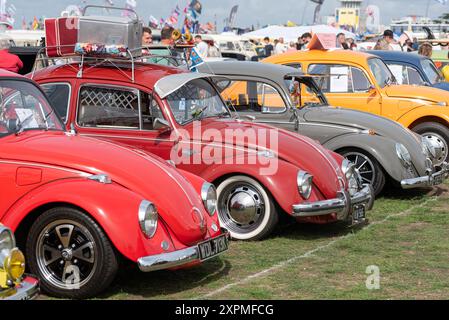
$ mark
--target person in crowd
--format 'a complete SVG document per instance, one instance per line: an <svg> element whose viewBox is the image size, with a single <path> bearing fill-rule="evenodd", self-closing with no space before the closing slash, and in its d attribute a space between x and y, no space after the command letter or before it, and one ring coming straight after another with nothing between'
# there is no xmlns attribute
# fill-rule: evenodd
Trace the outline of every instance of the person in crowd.
<svg viewBox="0 0 449 320"><path fill-rule="evenodd" d="M308 33L304 33L301 37L302 41L303 41L303 45L302 50L306 50L308 45L312 38L312 37L311 33L307 32Z"/></svg>
<svg viewBox="0 0 449 320"><path fill-rule="evenodd" d="M413 42L409 39L408 38L405 42L403 49L407 51L407 52L411 52L416 51L413 48Z"/></svg>
<svg viewBox="0 0 449 320"><path fill-rule="evenodd" d="M173 40L172 36L174 29L173 27L168 26L164 26L161 31L161 44L166 45L171 45L173 44Z"/></svg>
<svg viewBox="0 0 449 320"><path fill-rule="evenodd" d="M412 44L413 51L418 51L419 49L419 42L417 38L415 36L413 39L413 46Z"/></svg>
<svg viewBox="0 0 449 320"><path fill-rule="evenodd" d="M6 39L2 39L4 40L0 40L0 69L3 69L12 72L17 73L24 67L23 63L18 56L10 53L9 51L10 47L10 42Z"/></svg>
<svg viewBox="0 0 449 320"><path fill-rule="evenodd" d="M207 58L209 49L209 45L204 41L201 35L196 35L195 38L195 47L198 53L201 57L202 59Z"/></svg>
<svg viewBox="0 0 449 320"><path fill-rule="evenodd" d="M386 39L383 38L378 40L374 48L374 50L391 51L393 50L392 46L390 45Z"/></svg>
<svg viewBox="0 0 449 320"><path fill-rule="evenodd" d="M347 41L349 48L349 50L356 51L357 49L357 44L356 44L354 39L352 38L348 38Z"/></svg>
<svg viewBox="0 0 449 320"><path fill-rule="evenodd" d="M293 52L298 51L297 46L297 44L296 43L292 41L292 42L289 43L289 48L288 46L287 52Z"/></svg>
<svg viewBox="0 0 449 320"><path fill-rule="evenodd" d="M447 66L444 66L441 70L442 73L446 81L449 82L449 65L445 65ZM448 54L448 60L449 58L449 52Z"/></svg>
<svg viewBox="0 0 449 320"><path fill-rule="evenodd" d="M208 49L208 57L213 58L217 58L221 57L221 56L220 52L218 48L213 41L212 41L208 43L209 48Z"/></svg>
<svg viewBox="0 0 449 320"><path fill-rule="evenodd" d="M346 41L346 37L344 33L339 33L337 36L337 48L340 48L344 50L348 50L350 49L349 46Z"/></svg>
<svg viewBox="0 0 449 320"><path fill-rule="evenodd" d="M299 52L300 51L303 49L303 45L304 45L303 41L301 37L300 37L297 39L296 48Z"/></svg>
<svg viewBox="0 0 449 320"><path fill-rule="evenodd" d="M280 37L277 44L276 43L275 50L275 54L282 54L286 52L287 50L287 46L285 45L284 38L282 37Z"/></svg>
<svg viewBox="0 0 449 320"><path fill-rule="evenodd" d="M148 46L152 44L153 44L152 30L148 27L144 27L142 33L142 46Z"/></svg>
<svg viewBox="0 0 449 320"><path fill-rule="evenodd" d="M266 57L270 57L273 53L274 49L273 45L270 43L270 39L269 37L265 37L263 43L264 41L265 48L264 46L265 55Z"/></svg>
<svg viewBox="0 0 449 320"><path fill-rule="evenodd" d="M419 47L418 54L426 57L431 58L433 53L433 48L431 44L427 42L425 42Z"/></svg>
<svg viewBox="0 0 449 320"><path fill-rule="evenodd" d="M387 43L391 46L391 45L396 43L394 39L394 34L392 30L387 29L387 30L384 31L383 38Z"/></svg>

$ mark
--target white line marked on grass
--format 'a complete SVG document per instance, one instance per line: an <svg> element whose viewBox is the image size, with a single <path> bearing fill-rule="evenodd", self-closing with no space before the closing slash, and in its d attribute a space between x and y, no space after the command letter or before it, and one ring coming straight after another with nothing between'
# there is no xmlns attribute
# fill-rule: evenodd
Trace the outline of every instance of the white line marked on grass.
<svg viewBox="0 0 449 320"><path fill-rule="evenodd" d="M205 299L213 297L234 287L242 285L250 282L255 279L263 277L267 275L275 272L294 262L308 258L318 252L328 248L343 240L350 238L358 234L359 233L349 233L330 242L325 245L320 246L301 255L293 257L287 260L281 262L269 268L257 273L250 275L246 277L241 280L231 283L220 288L210 292L200 297L193 299L194 300L198 300ZM411 213L415 210L423 207L427 205L428 203L437 199L437 197L431 197L420 205L414 206L402 212L390 215L379 221L371 223L360 231L361 232L368 230L377 225L383 224L389 221L390 219L398 217L405 216Z"/></svg>

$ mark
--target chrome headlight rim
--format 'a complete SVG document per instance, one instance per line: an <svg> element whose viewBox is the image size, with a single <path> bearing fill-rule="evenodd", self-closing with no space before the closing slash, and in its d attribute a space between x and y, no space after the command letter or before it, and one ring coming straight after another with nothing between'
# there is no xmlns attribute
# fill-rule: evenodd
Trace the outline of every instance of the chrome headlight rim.
<svg viewBox="0 0 449 320"><path fill-rule="evenodd" d="M0 268L2 268L3 270L5 260L10 254L11 252L16 246L15 238L13 233L12 230L4 226L0 226ZM7 237L8 241L3 240Z"/></svg>
<svg viewBox="0 0 449 320"><path fill-rule="evenodd" d="M400 143L396 143L396 153L403 166L407 168L412 166L412 159L410 153L406 147L402 144Z"/></svg>
<svg viewBox="0 0 449 320"><path fill-rule="evenodd" d="M344 173L347 183L347 187L348 191L351 196L355 195L361 188L362 186L362 179L359 172L358 172L354 163L347 159L344 159L342 163L342 167L341 168L343 173Z"/></svg>
<svg viewBox="0 0 449 320"><path fill-rule="evenodd" d="M309 199L312 193L313 185L313 176L307 172L303 171L299 171L297 177L297 182L298 190L300 194L305 200Z"/></svg>
<svg viewBox="0 0 449 320"><path fill-rule="evenodd" d="M201 196L203 203L204 206L209 215L212 217L215 215L218 210L218 198L217 191L214 185L210 183L205 182L202 187L201 192Z"/></svg>
<svg viewBox="0 0 449 320"><path fill-rule="evenodd" d="M158 226L159 215L156 206L151 202L147 200L143 200L139 206L138 217L139 225L142 232L149 240L154 237L156 233Z"/></svg>

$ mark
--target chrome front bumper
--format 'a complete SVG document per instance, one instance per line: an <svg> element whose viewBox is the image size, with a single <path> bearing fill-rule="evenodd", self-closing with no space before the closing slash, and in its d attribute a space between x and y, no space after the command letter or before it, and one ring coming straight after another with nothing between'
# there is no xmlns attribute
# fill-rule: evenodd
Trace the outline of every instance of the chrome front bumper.
<svg viewBox="0 0 449 320"><path fill-rule="evenodd" d="M139 269L143 272L151 272L161 270L170 269L197 262L200 262L200 255L198 246L194 246L188 248L163 254L145 257L138 259L138 263ZM222 234L219 236L226 235L229 241L230 237L230 233L226 230L222 228ZM211 238L210 240L215 238ZM221 254L225 252L219 253Z"/></svg>
<svg viewBox="0 0 449 320"><path fill-rule="evenodd" d="M322 216L336 213L339 221L346 221L354 208L356 206L364 205L367 211L371 210L373 206L375 197L373 189L369 184L363 186L362 190L361 190L352 197L346 192L341 192L339 198L315 202L310 202L293 206L293 216L299 218Z"/></svg>
<svg viewBox="0 0 449 320"><path fill-rule="evenodd" d="M26 277L20 284L13 288L6 290L4 300L32 300L37 297L39 293L39 289L38 280L31 277ZM2 299L2 295L0 293L0 300Z"/></svg>
<svg viewBox="0 0 449 320"><path fill-rule="evenodd" d="M441 171L431 174L430 171L428 176L420 177L416 178L408 179L401 181L401 185L403 189L410 189L428 187L432 187L440 184L449 177L449 163L443 163Z"/></svg>

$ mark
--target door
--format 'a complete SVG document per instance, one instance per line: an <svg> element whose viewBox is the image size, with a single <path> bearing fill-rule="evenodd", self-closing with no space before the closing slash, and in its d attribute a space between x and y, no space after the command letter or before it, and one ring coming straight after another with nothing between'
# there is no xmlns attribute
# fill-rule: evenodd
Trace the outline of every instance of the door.
<svg viewBox="0 0 449 320"><path fill-rule="evenodd" d="M170 126L164 116L157 100L153 98L151 94L137 88L91 83L86 83L79 86L76 117L76 129L81 135L110 140L116 143L129 146L155 154L165 159L169 159L171 150L175 142L171 138Z"/></svg>
<svg viewBox="0 0 449 320"><path fill-rule="evenodd" d="M313 76L326 96L332 106L348 108L378 114L380 114L382 101L381 96L377 90L375 85L371 83L368 77L363 70L357 67L343 64L331 64L318 63L314 64L310 64L308 68L308 73Z"/></svg>

